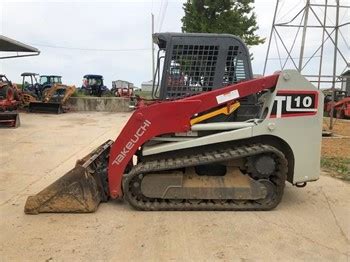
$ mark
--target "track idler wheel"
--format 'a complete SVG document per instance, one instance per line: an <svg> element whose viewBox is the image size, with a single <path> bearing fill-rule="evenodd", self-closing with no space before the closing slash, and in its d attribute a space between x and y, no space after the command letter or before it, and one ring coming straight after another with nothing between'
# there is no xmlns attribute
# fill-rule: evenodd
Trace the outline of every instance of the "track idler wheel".
<svg viewBox="0 0 350 262"><path fill-rule="evenodd" d="M78 161L75 167L52 184L34 196L29 196L24 207L24 212L27 214L34 214L51 212L60 213L86 213L96 211L100 202L107 201L108 197L106 193L107 169L109 150L113 142L114 141L109 140L81 160Z"/></svg>

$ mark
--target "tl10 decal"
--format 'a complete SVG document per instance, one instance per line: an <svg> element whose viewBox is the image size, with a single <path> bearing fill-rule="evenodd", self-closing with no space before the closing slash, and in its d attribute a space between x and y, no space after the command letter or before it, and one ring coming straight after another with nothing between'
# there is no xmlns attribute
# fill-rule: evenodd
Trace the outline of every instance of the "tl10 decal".
<svg viewBox="0 0 350 262"><path fill-rule="evenodd" d="M281 91L277 93L274 102L270 117L273 118L292 117L314 115L317 113L318 101L318 95L317 91Z"/></svg>

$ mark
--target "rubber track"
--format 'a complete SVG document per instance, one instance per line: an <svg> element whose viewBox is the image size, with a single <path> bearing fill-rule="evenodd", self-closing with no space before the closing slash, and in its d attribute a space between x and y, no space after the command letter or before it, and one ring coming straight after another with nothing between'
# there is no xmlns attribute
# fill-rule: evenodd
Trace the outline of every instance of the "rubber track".
<svg viewBox="0 0 350 262"><path fill-rule="evenodd" d="M148 211L173 210L235 210L239 211L248 210L268 210L272 209L278 205L282 197L288 169L287 165L287 161L283 153L274 147L269 145L259 144L255 144L237 147L204 152L177 158L173 158L149 161L140 163L133 167L129 173L124 176L123 181L124 198L136 209ZM200 165L220 162L257 155L263 153L272 153L275 157L277 161L277 169L275 173L270 179L276 186L276 194L272 202L245 200L189 200L185 199L181 200L159 199L148 198L142 195L138 192L133 192L132 184L136 182L141 183L144 174Z"/></svg>

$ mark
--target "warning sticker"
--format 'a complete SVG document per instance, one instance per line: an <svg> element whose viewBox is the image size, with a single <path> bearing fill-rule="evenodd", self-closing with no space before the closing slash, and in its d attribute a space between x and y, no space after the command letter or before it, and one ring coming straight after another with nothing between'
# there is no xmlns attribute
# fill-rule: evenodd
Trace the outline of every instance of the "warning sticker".
<svg viewBox="0 0 350 262"><path fill-rule="evenodd" d="M232 91L231 91L227 93L217 96L216 97L217 103L219 104L229 101L239 98L239 94L238 90L234 90Z"/></svg>

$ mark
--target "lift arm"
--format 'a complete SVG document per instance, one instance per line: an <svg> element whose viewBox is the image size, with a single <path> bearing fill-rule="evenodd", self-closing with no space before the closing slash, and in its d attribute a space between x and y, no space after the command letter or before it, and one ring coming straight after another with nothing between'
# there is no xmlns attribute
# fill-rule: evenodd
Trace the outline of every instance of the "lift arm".
<svg viewBox="0 0 350 262"><path fill-rule="evenodd" d="M264 90L270 89L276 86L279 75L275 74L270 76L243 82L208 92L177 100L173 101L161 102L141 107L135 111L113 144L110 151L108 169L109 193L112 198L117 198L122 196L121 184L123 175L127 172L126 168L132 164L132 158L140 146L152 138L164 134L190 131L191 125L191 117L196 114L209 110L218 106L223 105L247 96L258 93Z"/></svg>

